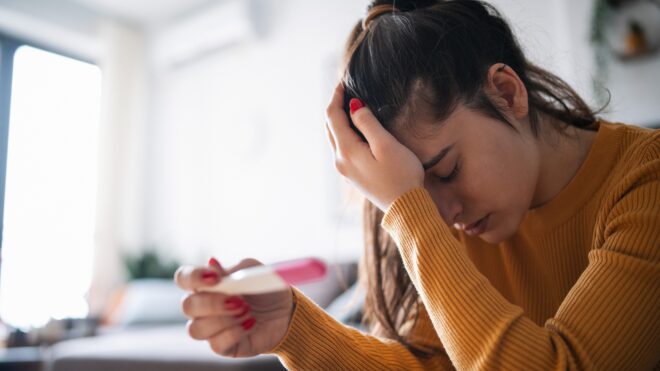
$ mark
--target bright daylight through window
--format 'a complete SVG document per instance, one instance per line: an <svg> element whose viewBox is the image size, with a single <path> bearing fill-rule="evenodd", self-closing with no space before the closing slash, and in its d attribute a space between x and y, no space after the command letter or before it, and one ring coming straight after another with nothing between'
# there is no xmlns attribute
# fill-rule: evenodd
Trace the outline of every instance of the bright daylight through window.
<svg viewBox="0 0 660 371"><path fill-rule="evenodd" d="M88 307L84 296L91 282L94 238L99 121L100 117L101 73L97 66L27 46L22 46L15 52L9 128L1 276L0 281L0 317L10 325L23 328L45 324L50 318L81 317L87 315Z"/></svg>

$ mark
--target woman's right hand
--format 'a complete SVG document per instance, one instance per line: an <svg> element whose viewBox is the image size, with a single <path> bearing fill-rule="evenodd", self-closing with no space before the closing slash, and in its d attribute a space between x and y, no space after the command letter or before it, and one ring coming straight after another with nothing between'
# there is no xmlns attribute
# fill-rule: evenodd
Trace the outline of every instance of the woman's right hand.
<svg viewBox="0 0 660 371"><path fill-rule="evenodd" d="M263 264L254 259L246 259L225 271L215 259L211 259L208 266L203 267L183 266L177 270L174 277L177 285L190 293L182 300L182 312L190 319L187 326L189 335L194 339L207 341L214 352L220 355L230 357L251 357L271 350L282 340L288 328L293 311L293 295L291 290L255 295L239 295L231 296L214 292L199 292L199 288L215 285L225 276L241 269Z"/></svg>

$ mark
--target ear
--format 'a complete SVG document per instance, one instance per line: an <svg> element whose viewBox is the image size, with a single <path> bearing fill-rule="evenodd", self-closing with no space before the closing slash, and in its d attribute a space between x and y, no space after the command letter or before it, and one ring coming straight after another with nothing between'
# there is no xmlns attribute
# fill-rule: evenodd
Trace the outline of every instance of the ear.
<svg viewBox="0 0 660 371"><path fill-rule="evenodd" d="M498 63L491 66L488 71L487 79L485 89L490 98L500 106L511 113L516 119L520 120L527 116L528 112L528 99L527 90L524 84L516 72L510 67L502 63Z"/></svg>

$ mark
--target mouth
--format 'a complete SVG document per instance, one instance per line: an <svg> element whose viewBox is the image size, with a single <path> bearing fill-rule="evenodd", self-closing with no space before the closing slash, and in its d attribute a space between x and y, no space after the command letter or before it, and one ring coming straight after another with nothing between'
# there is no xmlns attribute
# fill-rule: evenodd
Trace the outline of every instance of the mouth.
<svg viewBox="0 0 660 371"><path fill-rule="evenodd" d="M481 219L465 227L465 233L471 236L476 236L480 235L485 232L488 226L488 222L489 220L490 214L487 215Z"/></svg>

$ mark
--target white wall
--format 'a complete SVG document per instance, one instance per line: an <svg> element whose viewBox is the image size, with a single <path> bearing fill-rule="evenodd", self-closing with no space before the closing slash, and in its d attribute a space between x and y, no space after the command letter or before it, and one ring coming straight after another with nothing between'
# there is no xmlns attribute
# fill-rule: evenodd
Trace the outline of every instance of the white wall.
<svg viewBox="0 0 660 371"><path fill-rule="evenodd" d="M592 85L592 78L595 74L593 51L589 40L591 15L594 1L588 0L556 0L552 1L532 0L491 0L511 22L530 58L534 61L556 73L577 89L589 103L595 106L597 102ZM660 124L660 58L656 57L623 63L613 58L609 66L609 77L605 86L611 93L611 102L603 114L605 119L644 126Z"/></svg>
<svg viewBox="0 0 660 371"><path fill-rule="evenodd" d="M211 52L193 61L167 67L154 60L153 116L148 129L149 160L147 170L146 240L166 250L173 251L185 261L203 263L212 253L228 265L250 255L265 262L314 254L333 261L359 257L362 250L359 221L355 210L346 209L338 194L342 181L335 172L324 128L324 110L335 76L336 64L349 29L364 9L365 3L350 0L327 2L280 0L251 2L248 16L254 28L232 46ZM156 32L152 36L156 46L168 43L158 38L167 31Z"/></svg>

